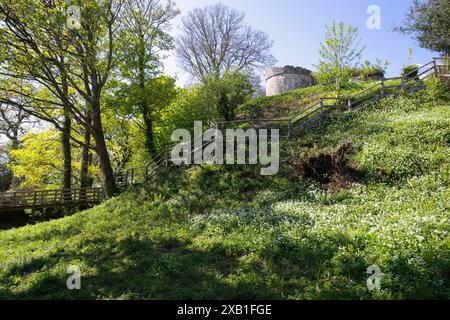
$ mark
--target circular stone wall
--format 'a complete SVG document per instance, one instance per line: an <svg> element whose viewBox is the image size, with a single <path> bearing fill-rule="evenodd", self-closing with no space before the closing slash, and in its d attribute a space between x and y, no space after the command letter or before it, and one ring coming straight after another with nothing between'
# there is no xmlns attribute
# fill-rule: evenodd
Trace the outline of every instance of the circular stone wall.
<svg viewBox="0 0 450 320"><path fill-rule="evenodd" d="M299 88L303 88L311 86L315 83L311 75L311 71L303 68L290 66L284 67L278 67L270 68L266 70L266 96L271 96L278 95L287 91L293 90Z"/></svg>

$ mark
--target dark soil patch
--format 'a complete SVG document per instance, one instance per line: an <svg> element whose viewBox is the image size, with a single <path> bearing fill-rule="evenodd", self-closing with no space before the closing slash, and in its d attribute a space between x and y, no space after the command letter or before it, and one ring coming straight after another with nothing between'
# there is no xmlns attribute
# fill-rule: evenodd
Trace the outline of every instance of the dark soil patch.
<svg viewBox="0 0 450 320"><path fill-rule="evenodd" d="M294 169L291 173L289 177L292 180L297 180L300 178L311 178L319 182L329 191L337 191L350 188L359 182L363 177L363 173L359 170L358 166L347 162L346 155L350 154L353 146L351 141L345 143L338 147L336 151L328 153L326 152L321 152L309 157L299 156L299 154L295 154L288 158L285 162L293 166Z"/></svg>

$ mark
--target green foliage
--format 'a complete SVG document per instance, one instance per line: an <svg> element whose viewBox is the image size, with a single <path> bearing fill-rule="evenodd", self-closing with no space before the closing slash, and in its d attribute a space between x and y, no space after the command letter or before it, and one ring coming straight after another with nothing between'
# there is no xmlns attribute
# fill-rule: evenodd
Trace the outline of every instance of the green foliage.
<svg viewBox="0 0 450 320"><path fill-rule="evenodd" d="M324 41L320 46L320 59L316 76L319 82L328 83L335 83L336 96L340 94L341 84L346 82L351 78L353 68L358 64L365 47L360 47L359 32L358 28L350 25L346 26L343 22L337 22L333 21L332 25L328 27L325 36Z"/></svg>
<svg viewBox="0 0 450 320"><path fill-rule="evenodd" d="M370 61L366 60L362 66L361 68L358 68L354 70L354 75L363 80L367 80L373 78L383 78L385 74L387 68L390 64L390 62L386 61L383 63L378 58L374 64L370 63Z"/></svg>
<svg viewBox="0 0 450 320"><path fill-rule="evenodd" d="M17 179L18 185L14 187L19 190L28 190L61 189L63 185L63 156L61 138L61 133L55 130L48 130L38 133L29 133L23 137L20 147L10 152L11 160L8 165ZM79 177L81 168L81 148L72 145L72 154L73 158L72 169L74 177ZM99 174L99 170L95 163L89 166L90 175L97 177ZM79 186L80 181L74 178L73 183L74 187ZM99 182L96 178L94 182Z"/></svg>
<svg viewBox="0 0 450 320"><path fill-rule="evenodd" d="M401 75L402 77L406 77L412 79L413 79L417 78L418 74L418 66L416 65L407 65L402 68Z"/></svg>
<svg viewBox="0 0 450 320"><path fill-rule="evenodd" d="M63 157L60 134L55 131L46 131L42 133L29 133L23 139L23 146L16 150L11 151L11 156L15 161L11 163L10 167L16 177L20 177L21 182L18 189L46 189L59 188L62 184L63 175L62 170Z"/></svg>
<svg viewBox="0 0 450 320"><path fill-rule="evenodd" d="M253 92L250 75L241 71L234 71L230 72L225 72L221 78L216 75L211 75L205 82L203 89L203 93L205 97L217 111L217 113L222 120L229 121L235 120L237 108L244 103L249 100Z"/></svg>
<svg viewBox="0 0 450 320"><path fill-rule="evenodd" d="M427 94L433 102L434 103L438 103L442 101L448 100L450 97L449 91L447 87L440 77L434 76L430 77L426 80L426 90Z"/></svg>
<svg viewBox="0 0 450 320"><path fill-rule="evenodd" d="M412 35L419 43L421 47L426 48L432 51L440 52L450 56L450 42L447 40L450 39L450 21L448 18L450 15L450 2L447 0L430 0L424 1L414 0L412 5L407 12L406 19L402 26L394 28L398 31L405 34Z"/></svg>
<svg viewBox="0 0 450 320"><path fill-rule="evenodd" d="M142 120L143 116L143 111L141 107L142 100L145 100L145 105L148 106L148 110L146 110L151 118L157 120L164 108L172 102L178 93L175 83L175 79L167 76L160 76L147 80L144 88L141 88L137 85L132 83L116 82L111 83L105 101L106 106L109 108L117 111L124 116L130 116L138 118Z"/></svg>
<svg viewBox="0 0 450 320"><path fill-rule="evenodd" d="M217 119L217 111L211 101L208 101L203 93L202 87L198 86L194 86L188 89L181 90L171 104L170 104L162 111L155 130L155 138L157 145L160 150L166 145L171 143L171 136L174 130L179 129L193 129L194 121L203 121L205 125L209 125L209 121Z"/></svg>
<svg viewBox="0 0 450 320"><path fill-rule="evenodd" d="M179 90L176 88L175 79L167 76L160 76L146 81L144 87L134 83L110 83L111 87L105 100L106 106L111 110L113 110L125 119L133 119L133 126L139 127L142 132L137 134L141 135L143 134L145 138L142 142L147 151L149 157L155 150L155 127L157 127L164 109L176 98Z"/></svg>

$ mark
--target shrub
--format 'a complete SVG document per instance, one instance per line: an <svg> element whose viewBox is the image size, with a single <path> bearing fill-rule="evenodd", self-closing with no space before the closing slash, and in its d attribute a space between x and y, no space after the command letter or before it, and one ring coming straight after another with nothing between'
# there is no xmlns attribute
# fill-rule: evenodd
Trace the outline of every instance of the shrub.
<svg viewBox="0 0 450 320"><path fill-rule="evenodd" d="M449 99L450 97L449 91L446 86L443 82L439 77L433 76L426 80L426 92L427 94L430 98L433 103L435 103L438 101L444 101Z"/></svg>
<svg viewBox="0 0 450 320"><path fill-rule="evenodd" d="M418 66L416 65L408 65L404 67L403 68L401 74L402 77L406 77L410 79L412 79L417 78L418 74Z"/></svg>
<svg viewBox="0 0 450 320"><path fill-rule="evenodd" d="M247 73L239 71L234 71L232 72L227 72L220 78L215 75L210 76L202 89L203 94L205 98L216 110L221 119L227 121L233 121L236 117L237 108L249 100L253 93L253 87L251 81L251 75Z"/></svg>
<svg viewBox="0 0 450 320"><path fill-rule="evenodd" d="M372 67L368 67L361 69L361 77L364 79L368 79L374 77L384 77L385 72L386 71L381 68L374 66L370 66Z"/></svg>
<svg viewBox="0 0 450 320"><path fill-rule="evenodd" d="M361 67L362 68L357 68L352 72L354 72L354 76L357 77L362 80L367 80L375 78L383 78L386 72L387 67L390 65L390 61L385 61L383 64L380 59L377 59L375 63L372 64L372 63L367 60L364 63Z"/></svg>

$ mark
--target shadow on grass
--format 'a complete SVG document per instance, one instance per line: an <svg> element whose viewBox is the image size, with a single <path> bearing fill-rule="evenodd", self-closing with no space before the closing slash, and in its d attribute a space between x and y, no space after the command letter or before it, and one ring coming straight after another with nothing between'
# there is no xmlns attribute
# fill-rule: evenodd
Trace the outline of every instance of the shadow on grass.
<svg viewBox="0 0 450 320"><path fill-rule="evenodd" d="M36 259L24 265L12 268L4 275L3 284L9 283L0 288L0 298L7 299L139 299L214 299L272 298L276 299L280 298L268 285L258 284L260 290L256 290L251 283L239 285L232 284L226 280L227 276L236 271L239 263L237 259L213 252L192 250L188 248L188 243L183 243L172 241L157 245L151 242L128 239L117 244L112 252L108 255L104 248L91 251L87 254L79 254L69 251L60 252L45 259ZM66 281L70 274L65 273L67 267L77 260L82 262L81 290L67 290ZM31 275L35 278L27 283L32 285L23 288L15 287L13 278L25 278ZM83 268L89 269L89 274L83 276Z"/></svg>

